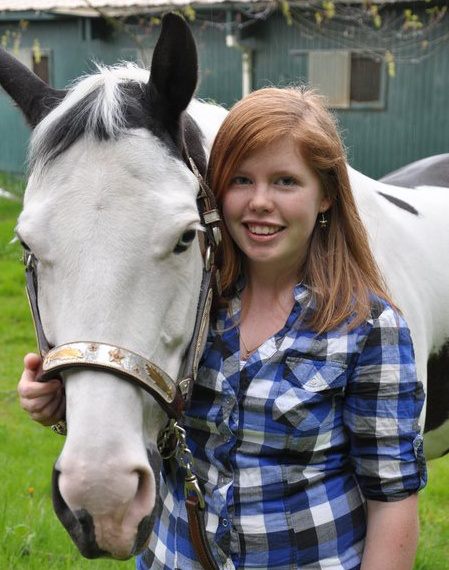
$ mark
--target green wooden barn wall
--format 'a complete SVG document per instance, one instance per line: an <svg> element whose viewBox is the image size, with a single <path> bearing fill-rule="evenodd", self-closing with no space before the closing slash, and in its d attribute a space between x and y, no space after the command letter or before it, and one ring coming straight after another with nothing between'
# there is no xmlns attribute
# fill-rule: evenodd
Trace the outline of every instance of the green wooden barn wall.
<svg viewBox="0 0 449 570"><path fill-rule="evenodd" d="M356 168L375 178L419 158L449 151L449 44L441 45L431 56L418 64L397 64L395 78L386 77L386 95L385 106L382 110L354 109L336 111L350 162ZM50 48L52 59L52 80L55 87L62 88L79 75L93 69L92 59L109 64L122 59L140 59L129 37L116 35L92 40L92 21L75 18L45 19L41 17L30 21L29 30L23 35L21 47L30 47L34 38L39 38L42 48ZM306 37L294 26L287 26L282 15L275 15L265 22L260 22L247 29L245 42L253 47L253 88L269 85L300 83L307 82L308 73L306 51L312 49L332 49L340 47L324 36L312 39ZM200 74L199 97L229 106L241 97L241 54L238 49L226 47L225 34L222 28L206 26L199 17L192 27L199 48ZM18 111L14 109L5 93L0 93L0 170L23 172L25 167L26 149L29 131ZM159 33L156 27L146 42L149 56ZM0 21L0 33L15 23Z"/></svg>
<svg viewBox="0 0 449 570"><path fill-rule="evenodd" d="M386 93L385 106L382 110L348 109L335 111L348 152L349 161L354 167L372 177L377 178L412 161L431 155L449 152L449 41L439 47L431 56L418 64L400 63L396 65L396 78L388 77L385 68ZM306 53L292 56L291 50L338 49L342 46L323 37L316 39L307 39L293 26L287 26L281 15L255 25L253 32L256 48L254 60L255 89L270 84L307 83L308 70ZM449 34L449 23L446 18L445 26ZM370 47L383 49L382 45Z"/></svg>

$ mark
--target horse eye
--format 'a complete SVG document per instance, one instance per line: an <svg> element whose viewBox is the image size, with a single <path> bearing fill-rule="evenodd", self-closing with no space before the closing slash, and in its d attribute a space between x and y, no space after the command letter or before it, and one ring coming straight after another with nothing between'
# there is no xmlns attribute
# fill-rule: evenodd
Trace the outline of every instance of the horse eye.
<svg viewBox="0 0 449 570"><path fill-rule="evenodd" d="M196 233L196 231L192 229L184 232L181 236L173 251L173 252L177 254L186 251L193 241L195 237Z"/></svg>

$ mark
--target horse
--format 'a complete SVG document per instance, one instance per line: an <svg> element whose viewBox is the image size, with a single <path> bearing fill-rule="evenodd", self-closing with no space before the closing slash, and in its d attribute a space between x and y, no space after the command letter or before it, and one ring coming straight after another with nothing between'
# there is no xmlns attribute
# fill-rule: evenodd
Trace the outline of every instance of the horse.
<svg viewBox="0 0 449 570"><path fill-rule="evenodd" d="M445 153L424 158L416 161L387 174L379 179L383 183L401 187L414 188L420 186L430 186L449 187L449 153Z"/></svg>
<svg viewBox="0 0 449 570"><path fill-rule="evenodd" d="M176 379L195 326L195 310L201 291L200 219L196 199L200 184L183 157L185 146L203 171L214 136L226 112L221 108L192 99L197 81L196 45L186 23L174 14L164 18L149 73L133 67L101 68L97 73L83 78L67 92L50 88L5 52L0 52L0 83L20 107L33 129L30 150L30 174L16 232L35 265L40 319L49 344L58 347L86 340L86 351L97 351L97 343L119 348L109 351L109 358L117 368L127 352L143 356L159 370L159 386L167 386L162 371ZM53 491L55 510L83 556L89 557L107 556L124 560L143 550L150 537L157 506L160 460L156 440L168 417L156 399L109 368L76 368L77 351L68 347L63 355L75 364L62 372L66 392L68 432L64 447L54 466ZM449 249L449 235L443 214L449 195L436 189L409 195L405 190L376 182L349 168L351 183L377 258L395 298L409 321L416 348L418 372L425 383L429 354L435 360L429 371L439 370L441 379L446 372L449 321L448 304L440 301L447 297L448 274L440 261ZM447 428L447 396L445 418L438 414L429 433L437 435L434 454L441 454L448 448L441 435Z"/></svg>
<svg viewBox="0 0 449 570"><path fill-rule="evenodd" d="M198 169L204 173L211 144L226 111L219 107L191 99L197 84L197 54L191 31L181 18L173 14L165 16L149 73L130 65L99 69L97 73L83 78L68 92L50 88L4 50L0 54L0 83L21 109L33 130L29 158L29 177L15 233L35 264L38 291L38 311L48 346L59 346L79 340L89 341L89 351L98 341L145 357L163 396L170 392L166 377L177 378L194 329L204 267L199 240L203 231L198 210L199 179L190 169L182 153L185 147ZM56 512L82 554L89 558L103 556L126 560L143 549L150 534L157 500L161 459L155 442L168 417L157 401L143 390L104 368L88 369L73 368L63 373L66 394L68 434L62 451L54 466L53 495ZM110 364L121 365L124 350L109 350Z"/></svg>

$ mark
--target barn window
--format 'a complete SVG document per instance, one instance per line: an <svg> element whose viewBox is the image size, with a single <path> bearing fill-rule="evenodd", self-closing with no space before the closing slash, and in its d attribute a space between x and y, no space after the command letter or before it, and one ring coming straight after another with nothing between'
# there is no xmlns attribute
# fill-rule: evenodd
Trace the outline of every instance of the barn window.
<svg viewBox="0 0 449 570"><path fill-rule="evenodd" d="M309 70L308 77L310 85L318 90L327 97L330 106L336 108L384 108L385 75L382 55L374 56L368 55L358 52L339 50L330 51L326 50L309 51L308 58L308 66Z"/></svg>
<svg viewBox="0 0 449 570"><path fill-rule="evenodd" d="M20 48L19 50L15 50L11 52L23 64L30 69L44 81L49 84L51 83L51 59L50 50L47 49L41 50L39 62L37 59L32 49Z"/></svg>
<svg viewBox="0 0 449 570"><path fill-rule="evenodd" d="M35 74L48 84L50 83L49 55L42 53L40 56L39 61L33 53L32 62L32 69Z"/></svg>

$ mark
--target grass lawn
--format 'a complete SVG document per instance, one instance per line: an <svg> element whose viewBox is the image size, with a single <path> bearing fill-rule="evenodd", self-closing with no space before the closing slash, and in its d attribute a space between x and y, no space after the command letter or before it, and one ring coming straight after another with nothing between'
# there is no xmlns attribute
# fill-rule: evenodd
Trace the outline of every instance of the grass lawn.
<svg viewBox="0 0 449 570"><path fill-rule="evenodd" d="M81 558L53 513L50 496L50 479L52 463L57 456L64 439L30 421L19 408L16 395L16 386L21 370L22 357L27 352L35 349L34 333L23 289L24 285L23 268L20 262L21 253L19 244L10 244L16 219L20 211L20 204L8 201L0 197L0 344L1 348L0 371L0 470L2 481L0 488L0 570L103 570L115 568L124 570L134 568L134 561L116 562L105 560L89 561ZM429 464L429 484L422 493L420 502L421 540L415 566L415 570L448 570L449 563L449 457ZM0 175L0 187L20 194L24 185L20 180Z"/></svg>

